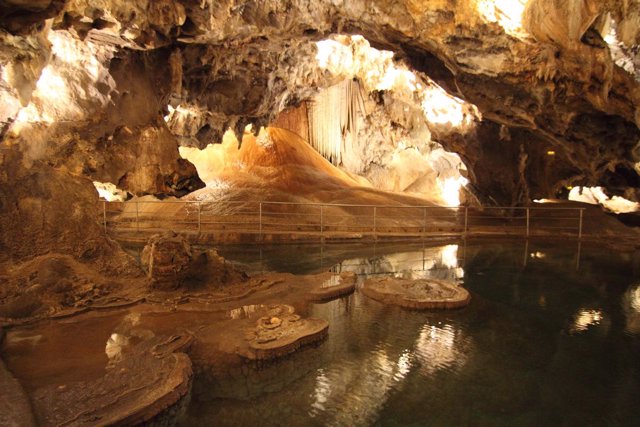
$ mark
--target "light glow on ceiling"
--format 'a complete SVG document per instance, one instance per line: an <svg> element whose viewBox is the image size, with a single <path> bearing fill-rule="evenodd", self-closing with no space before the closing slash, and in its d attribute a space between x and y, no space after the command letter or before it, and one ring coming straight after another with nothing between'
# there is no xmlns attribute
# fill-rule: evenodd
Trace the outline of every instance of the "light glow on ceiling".
<svg viewBox="0 0 640 427"><path fill-rule="evenodd" d="M360 35L340 36L316 42L317 51L316 58L319 68L328 71L335 76L340 76L346 79L358 78L368 92L375 91L393 91L397 97L412 103L418 100L428 122L435 125L449 125L461 131L467 130L476 119L481 121L481 116L478 109L473 105L451 95L438 85L427 77L420 78L403 64L395 63L393 52L372 48L367 40Z"/></svg>
<svg viewBox="0 0 640 427"><path fill-rule="evenodd" d="M434 86L423 89L422 93L422 108L428 121L435 124L447 124L456 127L470 126L472 124L474 117L465 112L469 105L460 99L448 94L445 90L438 86Z"/></svg>
<svg viewBox="0 0 640 427"><path fill-rule="evenodd" d="M468 184L469 180L462 176L456 177L450 177L443 179L438 177L436 181L440 189L443 199L445 200L446 206L452 207L456 207L460 206L460 192L462 188Z"/></svg>
<svg viewBox="0 0 640 427"><path fill-rule="evenodd" d="M480 15L485 21L498 24L503 28L505 32L513 36L520 37L527 36L522 25L522 17L527 1L528 0L477 0L476 7Z"/></svg>
<svg viewBox="0 0 640 427"><path fill-rule="evenodd" d="M615 196L611 197L607 196L603 188L598 186L596 187L582 187L578 186L572 188L569 193L568 199L574 201L582 202L592 204L598 204L610 211L616 213L628 213L640 210L640 203L631 201L619 196Z"/></svg>
<svg viewBox="0 0 640 427"><path fill-rule="evenodd" d="M109 73L108 62L113 54L113 48L106 46L98 46L90 42L84 42L77 39L67 31L48 31L47 37L51 45L51 59L42 71L32 95L30 103L19 111L12 132L19 133L26 124L35 123L44 123L48 124L63 120L67 121L84 119L91 111L90 105L105 106L110 100L110 94L111 90L99 89L96 83L100 82L110 89L115 89L115 83Z"/></svg>
<svg viewBox="0 0 640 427"><path fill-rule="evenodd" d="M115 184L107 182L105 183L97 181L92 181L98 193L100 198L110 202L116 201L121 202L125 201L127 197L127 193L123 190L117 188Z"/></svg>

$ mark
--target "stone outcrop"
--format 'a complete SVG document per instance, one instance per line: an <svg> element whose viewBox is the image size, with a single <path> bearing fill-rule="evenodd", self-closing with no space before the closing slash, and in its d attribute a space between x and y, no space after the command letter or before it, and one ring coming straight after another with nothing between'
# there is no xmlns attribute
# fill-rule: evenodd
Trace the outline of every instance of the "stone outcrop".
<svg viewBox="0 0 640 427"><path fill-rule="evenodd" d="M333 276L308 292L307 297L310 301L323 302L349 295L355 291L357 275L352 272L344 272L337 276Z"/></svg>
<svg viewBox="0 0 640 427"><path fill-rule="evenodd" d="M104 376L92 381L80 381L60 386L54 385L38 389L33 398L38 416L39 425L59 425L63 424L84 425L93 425L97 422L106 425L136 425L146 423L157 423L161 425L173 424L188 404L193 374L191 361L184 351L190 341L174 337L158 336L140 343L135 346L119 361L106 369ZM171 342L179 345L170 346Z"/></svg>
<svg viewBox="0 0 640 427"><path fill-rule="evenodd" d="M325 319L302 318L294 312L293 307L288 305L275 305L262 308L256 312L264 315L257 319L255 327L246 331L245 336L248 349L239 353L244 357L253 360L268 360L284 356L295 351L301 347L320 341L326 337L329 324Z"/></svg>
<svg viewBox="0 0 640 427"><path fill-rule="evenodd" d="M389 277L370 278L365 281L361 291L367 296L381 302L412 309L450 309L463 307L469 304L471 298L469 292L454 282L435 279L406 279Z"/></svg>
<svg viewBox="0 0 640 427"><path fill-rule="evenodd" d="M80 256L87 248L70 248L70 237L80 231L97 254L110 252L92 215L97 196L90 197L85 179L111 183L134 194L182 195L203 185L193 167L178 158L178 143L201 146L217 141L229 126L241 133L249 122L258 127L274 120L278 113L311 97L348 76L318 68L316 42L337 34L361 34L376 48L393 51L393 61L415 72L421 85L427 77L451 94L475 106L479 113L465 132L448 125L414 126L413 114L401 115L404 99L397 90L383 89L370 95L386 101L370 113L371 118L399 128L361 150L370 158L370 177L376 177L376 163L394 160L389 153L377 157L379 141L408 135L419 129L447 150L458 154L467 167L470 191L483 203L514 205L528 203L535 198L565 196L569 185L604 186L612 193L639 200L640 85L638 81L638 33L640 13L639 1L551 0L513 1L513 11L490 0L467 2L438 2L422 0L287 1L158 1L82 0L30 2L3 0L0 15L0 132L3 169L20 172L0 176L2 226L10 232L1 238L3 256L23 257L33 241L38 254L46 247ZM67 182L83 196L77 206L88 214L70 213L56 204L40 210L42 200L61 200L68 189L54 182ZM22 232L6 216L19 215ZM23 184L17 176L45 182ZM24 196L12 194L15 182ZM436 98L427 100L428 107L438 104ZM28 196L31 187L43 190ZM417 188L397 183L400 189Z"/></svg>
<svg viewBox="0 0 640 427"><path fill-rule="evenodd" d="M144 270L146 271L148 280L153 287L161 289L175 289L181 286L191 272L191 264L193 259L191 246L184 237L174 232L170 231L161 234L157 234L151 237L144 248L141 255L141 262Z"/></svg>

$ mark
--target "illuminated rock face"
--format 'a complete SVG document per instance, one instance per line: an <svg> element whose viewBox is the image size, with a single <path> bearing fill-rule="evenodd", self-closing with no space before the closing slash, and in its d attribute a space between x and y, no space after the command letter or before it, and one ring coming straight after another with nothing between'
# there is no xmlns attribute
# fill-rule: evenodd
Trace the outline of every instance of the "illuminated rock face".
<svg viewBox="0 0 640 427"><path fill-rule="evenodd" d="M560 196L567 186L601 186L632 201L638 201L640 90L637 77L639 1L482 0L461 2L415 0L341 1L180 1L56 0L35 2L5 1L0 16L0 133L3 149L19 154L3 155L3 164L17 160L26 171L46 173L43 164L75 179L109 182L128 192L183 194L201 186L194 169L179 161L178 144L200 146L221 141L226 128L242 131L248 122L258 127L273 122L279 112L311 99L322 90L354 76L365 87L366 103L377 105L366 113L378 126L359 126L361 144L343 159L344 166L378 182L398 181L394 189L410 191L421 183L418 172L398 173L406 164L417 165L411 150L422 150L416 145L402 145L396 138L410 136L458 155L467 169L468 188L482 203L523 204L534 198ZM394 53L368 58L369 68L359 67L367 41L375 48ZM364 37L344 50L344 34L360 34ZM11 179L0 176L0 187L9 188ZM387 126L387 134L373 131ZM421 93L419 86L435 88Z"/></svg>

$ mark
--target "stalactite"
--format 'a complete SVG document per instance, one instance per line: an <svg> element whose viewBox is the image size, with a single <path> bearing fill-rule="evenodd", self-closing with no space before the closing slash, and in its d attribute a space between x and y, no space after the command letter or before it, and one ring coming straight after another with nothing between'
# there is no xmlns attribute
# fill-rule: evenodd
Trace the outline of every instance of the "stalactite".
<svg viewBox="0 0 640 427"><path fill-rule="evenodd" d="M364 101L360 86L356 80L346 80L324 90L314 97L308 110L310 144L321 154L335 165L340 165L346 144L351 145L356 143L359 119L358 110L364 112Z"/></svg>

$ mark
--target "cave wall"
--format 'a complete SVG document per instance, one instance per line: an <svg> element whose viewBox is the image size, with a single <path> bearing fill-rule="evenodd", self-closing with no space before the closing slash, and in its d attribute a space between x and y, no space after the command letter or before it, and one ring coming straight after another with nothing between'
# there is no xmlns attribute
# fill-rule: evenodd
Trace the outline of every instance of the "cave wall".
<svg viewBox="0 0 640 427"><path fill-rule="evenodd" d="M537 196L553 197L570 185L611 185L613 191L637 198L639 163L640 88L637 71L639 1L531 0L525 3L522 28L504 22L509 13L488 0L464 2L413 0L298 1L174 0L146 1L88 0L43 0L31 2L3 0L0 16L0 133L3 151L20 154L7 156L4 165L14 161L18 177L62 174L80 185L91 179L114 182L135 194L155 193L182 194L202 185L192 167L178 158L178 144L202 146L220 139L228 127L240 134L249 122L257 128L274 120L278 113L307 99L345 77L304 59L318 54L314 43L335 34L362 34L374 47L394 51L395 59L434 80L452 94L476 106L481 116L474 130L463 134L445 126L429 128L432 138L448 150L459 153L469 170L472 191L485 201L498 204L525 204ZM606 42L607 19L615 21L617 42ZM4 203L2 217L12 214L15 204ZM3 191L9 195L13 178L3 180ZM557 152L550 167L546 157L549 150ZM628 59L623 68L616 54Z"/></svg>

